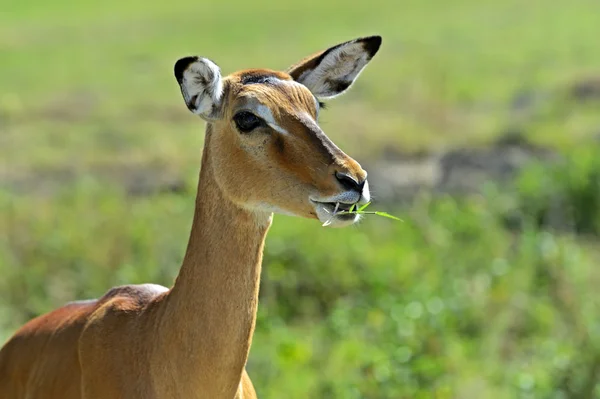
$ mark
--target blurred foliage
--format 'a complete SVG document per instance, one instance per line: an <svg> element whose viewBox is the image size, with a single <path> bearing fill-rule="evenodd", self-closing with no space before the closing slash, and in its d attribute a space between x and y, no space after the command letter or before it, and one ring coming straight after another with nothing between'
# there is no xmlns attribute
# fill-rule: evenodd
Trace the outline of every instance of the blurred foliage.
<svg viewBox="0 0 600 399"><path fill-rule="evenodd" d="M267 242L257 328L248 368L261 398L474 398L584 399L600 397L600 305L598 296L600 249L600 148L591 138L598 134L600 12L596 0L416 1L375 0L355 3L336 1L206 3L188 0L166 2L105 0L101 2L6 0L0 13L0 290L0 343L21 324L70 300L97 297L114 285L152 282L170 286L181 262L191 221L203 127L186 110L171 71L176 58L194 53L214 59L226 73L245 67L284 68L316 50L362 35L382 34L383 48L347 95L331 102L321 118L324 129L340 147L362 162L393 151L434 150L446 146L484 145L507 131L518 131L527 139L562 151L556 163L532 165L510 187L485 186L482 194L463 198L420 196L408 207L387 209L403 218L403 222L367 217L360 225L341 230L320 228L317 222L277 216ZM185 177L176 189L149 193L129 190L128 182L161 180L165 175ZM141 173L132 179L121 179L132 170Z"/></svg>

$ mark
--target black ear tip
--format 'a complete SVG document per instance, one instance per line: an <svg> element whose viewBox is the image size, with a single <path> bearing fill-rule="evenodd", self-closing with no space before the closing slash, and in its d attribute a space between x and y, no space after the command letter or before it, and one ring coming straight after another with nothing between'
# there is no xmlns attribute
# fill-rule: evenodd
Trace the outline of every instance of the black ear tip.
<svg viewBox="0 0 600 399"><path fill-rule="evenodd" d="M195 56L190 56L179 59L175 64L174 67L174 74L178 82L181 83L183 79L183 74L190 64L197 61L199 57Z"/></svg>
<svg viewBox="0 0 600 399"><path fill-rule="evenodd" d="M369 53L369 57L372 58L378 51L382 43L382 37L378 35L374 36L367 37L362 39L365 50Z"/></svg>

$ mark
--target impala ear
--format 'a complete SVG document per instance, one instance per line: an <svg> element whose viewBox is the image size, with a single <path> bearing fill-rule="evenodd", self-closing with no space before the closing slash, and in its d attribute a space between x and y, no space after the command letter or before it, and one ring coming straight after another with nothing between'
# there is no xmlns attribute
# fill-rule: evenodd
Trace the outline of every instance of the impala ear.
<svg viewBox="0 0 600 399"><path fill-rule="evenodd" d="M209 59L193 56L179 59L175 64L174 69L174 73L181 90L186 105L191 112L198 115L204 119L209 121L217 119L220 114L221 105L222 101L223 87L221 75L219 67Z"/></svg>
<svg viewBox="0 0 600 399"><path fill-rule="evenodd" d="M332 98L341 94L349 88L367 64L378 51L382 41L379 35L357 39L339 44L326 50L310 56L299 63L289 68L287 72L298 82L303 84L318 98L323 99Z"/></svg>

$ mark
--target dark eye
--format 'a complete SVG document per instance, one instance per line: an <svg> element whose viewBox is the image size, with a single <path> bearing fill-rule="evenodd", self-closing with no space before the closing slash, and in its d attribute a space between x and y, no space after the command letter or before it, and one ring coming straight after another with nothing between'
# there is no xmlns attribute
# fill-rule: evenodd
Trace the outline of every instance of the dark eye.
<svg viewBox="0 0 600 399"><path fill-rule="evenodd" d="M243 133L248 133L256 128L262 124L262 120L258 117L252 113L247 111L241 111L234 116L233 119L239 131Z"/></svg>

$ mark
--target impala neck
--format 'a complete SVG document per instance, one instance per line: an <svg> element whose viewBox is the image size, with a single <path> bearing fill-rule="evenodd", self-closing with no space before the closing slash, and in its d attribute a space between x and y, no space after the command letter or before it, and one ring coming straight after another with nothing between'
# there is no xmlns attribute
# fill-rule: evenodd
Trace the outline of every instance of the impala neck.
<svg viewBox="0 0 600 399"><path fill-rule="evenodd" d="M218 187L214 178L210 147L211 129L208 125L191 234L182 267L174 285L167 298L161 324L168 337L160 337L173 343L169 355L179 372L184 374L177 377L183 382L189 377L200 385L203 391L215 389L209 397L226 396L237 389L249 352L256 319L262 256L265 238L271 222L271 214L250 212L241 208L226 198Z"/></svg>

